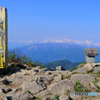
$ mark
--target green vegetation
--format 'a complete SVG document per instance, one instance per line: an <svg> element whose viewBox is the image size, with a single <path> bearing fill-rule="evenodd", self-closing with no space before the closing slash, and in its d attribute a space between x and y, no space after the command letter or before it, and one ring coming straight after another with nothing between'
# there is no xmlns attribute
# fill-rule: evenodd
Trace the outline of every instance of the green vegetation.
<svg viewBox="0 0 100 100"><path fill-rule="evenodd" d="M74 70L76 65L77 66L82 63L78 62L79 63L73 63L67 60L61 60L59 61L53 62L45 64L43 65L46 66L48 68L55 68L57 66L61 66L65 69L68 70L72 70L70 69Z"/></svg>
<svg viewBox="0 0 100 100"><path fill-rule="evenodd" d="M77 72L72 72L72 76L74 74L77 74Z"/></svg>
<svg viewBox="0 0 100 100"><path fill-rule="evenodd" d="M100 82L98 81L100 80L96 79L92 82L95 83Z"/></svg>
<svg viewBox="0 0 100 100"><path fill-rule="evenodd" d="M90 92L85 88L84 88L82 84L81 85L80 81L76 81L76 86L74 86L74 90L77 92Z"/></svg>
<svg viewBox="0 0 100 100"><path fill-rule="evenodd" d="M88 64L86 63L88 62L85 61L81 62L81 64Z"/></svg>
<svg viewBox="0 0 100 100"><path fill-rule="evenodd" d="M66 78L70 78L72 76L70 75L66 76L64 77Z"/></svg>
<svg viewBox="0 0 100 100"><path fill-rule="evenodd" d="M34 63L31 61L33 60L26 56L28 55L25 54L23 55L19 50L18 48L15 49L14 47L14 50L8 50L8 60L7 58L8 63L13 63L11 62L22 64L26 63L29 67L33 67L40 66L41 68L45 68L45 66L41 65L43 64L37 61L34 62ZM18 67L14 64L12 64L11 67L16 67L14 68Z"/></svg>
<svg viewBox="0 0 100 100"><path fill-rule="evenodd" d="M60 95L58 94L56 94L54 98L54 99L59 100Z"/></svg>
<svg viewBox="0 0 100 100"><path fill-rule="evenodd" d="M29 89L28 91L27 89L27 93L30 93Z"/></svg>
<svg viewBox="0 0 100 100"><path fill-rule="evenodd" d="M92 73L93 69L89 71L86 72L88 73Z"/></svg>
<svg viewBox="0 0 100 100"><path fill-rule="evenodd" d="M59 76L56 74L52 75L55 76Z"/></svg>

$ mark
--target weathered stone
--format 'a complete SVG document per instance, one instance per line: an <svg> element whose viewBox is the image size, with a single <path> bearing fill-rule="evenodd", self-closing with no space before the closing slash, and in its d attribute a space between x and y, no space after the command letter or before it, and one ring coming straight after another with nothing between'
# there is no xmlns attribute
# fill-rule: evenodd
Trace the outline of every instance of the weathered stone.
<svg viewBox="0 0 100 100"><path fill-rule="evenodd" d="M61 100L70 100L67 95L62 95L58 98Z"/></svg>
<svg viewBox="0 0 100 100"><path fill-rule="evenodd" d="M79 68L75 71L74 72L82 73L86 73L86 70L82 67Z"/></svg>
<svg viewBox="0 0 100 100"><path fill-rule="evenodd" d="M31 95L28 93L24 92L20 92L18 93L12 93L6 94L6 96L8 99L9 100L9 99L12 100L29 100L35 97Z"/></svg>
<svg viewBox="0 0 100 100"><path fill-rule="evenodd" d="M71 75L71 76L70 80L75 84L77 80L81 82L82 84L91 82L95 80L95 77L90 76L92 75L84 74L85 75L79 74L75 74Z"/></svg>
<svg viewBox="0 0 100 100"><path fill-rule="evenodd" d="M87 71L93 70L93 69L90 63L86 63L88 64L84 65L84 69Z"/></svg>
<svg viewBox="0 0 100 100"><path fill-rule="evenodd" d="M56 76L54 78L56 82L60 81L62 78L62 76L60 75Z"/></svg>
<svg viewBox="0 0 100 100"><path fill-rule="evenodd" d="M4 78L0 80L0 83L1 85L4 84L6 85L9 84L9 80L8 82L7 78Z"/></svg>
<svg viewBox="0 0 100 100"><path fill-rule="evenodd" d="M37 97L40 97L41 98L49 94L50 92L47 90L45 90L41 92L33 96Z"/></svg>
<svg viewBox="0 0 100 100"><path fill-rule="evenodd" d="M55 93L60 94L66 91L67 90L71 90L73 87L73 85L70 80L64 79L66 80L63 80L53 84L48 87L49 91L53 94L57 94Z"/></svg>
<svg viewBox="0 0 100 100"><path fill-rule="evenodd" d="M8 100L5 95L4 93L0 93L0 99L3 100Z"/></svg>
<svg viewBox="0 0 100 100"><path fill-rule="evenodd" d="M100 67L95 67L93 71L93 73L98 73L96 72L100 71Z"/></svg>
<svg viewBox="0 0 100 100"><path fill-rule="evenodd" d="M45 100L54 99L55 96L53 95L49 95L42 100Z"/></svg>
<svg viewBox="0 0 100 100"><path fill-rule="evenodd" d="M45 77L39 77L38 82L43 82L48 85L49 83L50 85L50 81L47 81L49 80Z"/></svg>
<svg viewBox="0 0 100 100"><path fill-rule="evenodd" d="M91 88L97 90L98 90L95 85L91 82L89 82Z"/></svg>
<svg viewBox="0 0 100 100"><path fill-rule="evenodd" d="M100 88L100 80L97 84L97 86L99 86Z"/></svg>
<svg viewBox="0 0 100 100"><path fill-rule="evenodd" d="M22 86L22 90L26 92L28 90L33 94L34 94L41 91L45 90L47 88L43 83L39 82L31 81L33 82L25 82L20 86Z"/></svg>

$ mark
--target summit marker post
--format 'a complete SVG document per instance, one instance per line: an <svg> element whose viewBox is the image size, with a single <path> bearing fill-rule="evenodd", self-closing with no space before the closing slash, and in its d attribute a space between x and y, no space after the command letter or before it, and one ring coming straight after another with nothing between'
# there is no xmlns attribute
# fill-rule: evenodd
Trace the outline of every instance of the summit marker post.
<svg viewBox="0 0 100 100"><path fill-rule="evenodd" d="M7 66L7 60L8 46L8 40L7 27L7 9L4 7L0 7L0 68L6 68Z"/></svg>

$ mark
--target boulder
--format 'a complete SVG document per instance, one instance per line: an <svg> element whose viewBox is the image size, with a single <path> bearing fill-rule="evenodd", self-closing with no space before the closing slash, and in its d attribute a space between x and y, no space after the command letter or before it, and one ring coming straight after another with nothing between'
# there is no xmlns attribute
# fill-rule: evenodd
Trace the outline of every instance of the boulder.
<svg viewBox="0 0 100 100"><path fill-rule="evenodd" d="M73 72L82 73L86 73L86 70L82 67L79 68Z"/></svg>
<svg viewBox="0 0 100 100"><path fill-rule="evenodd" d="M82 84L92 82L95 80L95 77L92 76L88 74L83 74L85 75L81 74L75 74L71 75L71 76L70 80L74 83L72 84L75 84L77 80L81 82Z"/></svg>
<svg viewBox="0 0 100 100"><path fill-rule="evenodd" d="M96 72L100 71L100 65L99 67L95 67L93 71L93 73L98 73Z"/></svg>
<svg viewBox="0 0 100 100"><path fill-rule="evenodd" d="M6 94L6 96L8 99L9 100L29 100L35 97L30 94L26 92L20 92L18 93L12 93Z"/></svg>
<svg viewBox="0 0 100 100"><path fill-rule="evenodd" d="M66 91L66 90L70 90L73 89L74 86L73 85L70 80L66 79L61 81L60 81L51 85L48 87L49 91L53 94L57 94L55 93L60 94Z"/></svg>
<svg viewBox="0 0 100 100"><path fill-rule="evenodd" d="M28 89L31 93L32 94L34 94L44 90L47 88L42 82L37 82L34 81L30 82L25 82L21 85L22 87L22 89L25 93Z"/></svg>
<svg viewBox="0 0 100 100"><path fill-rule="evenodd" d="M86 63L88 64L84 65L84 69L87 71L93 70L93 68L90 63Z"/></svg>

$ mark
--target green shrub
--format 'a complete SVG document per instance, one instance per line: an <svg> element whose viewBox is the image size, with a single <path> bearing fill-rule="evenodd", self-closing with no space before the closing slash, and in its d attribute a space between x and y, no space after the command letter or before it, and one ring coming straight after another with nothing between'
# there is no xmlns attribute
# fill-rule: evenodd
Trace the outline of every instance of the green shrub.
<svg viewBox="0 0 100 100"><path fill-rule="evenodd" d="M28 91L27 89L27 93L30 93L29 89Z"/></svg>
<svg viewBox="0 0 100 100"><path fill-rule="evenodd" d="M54 99L59 100L60 95L58 94L56 94L54 98Z"/></svg>

